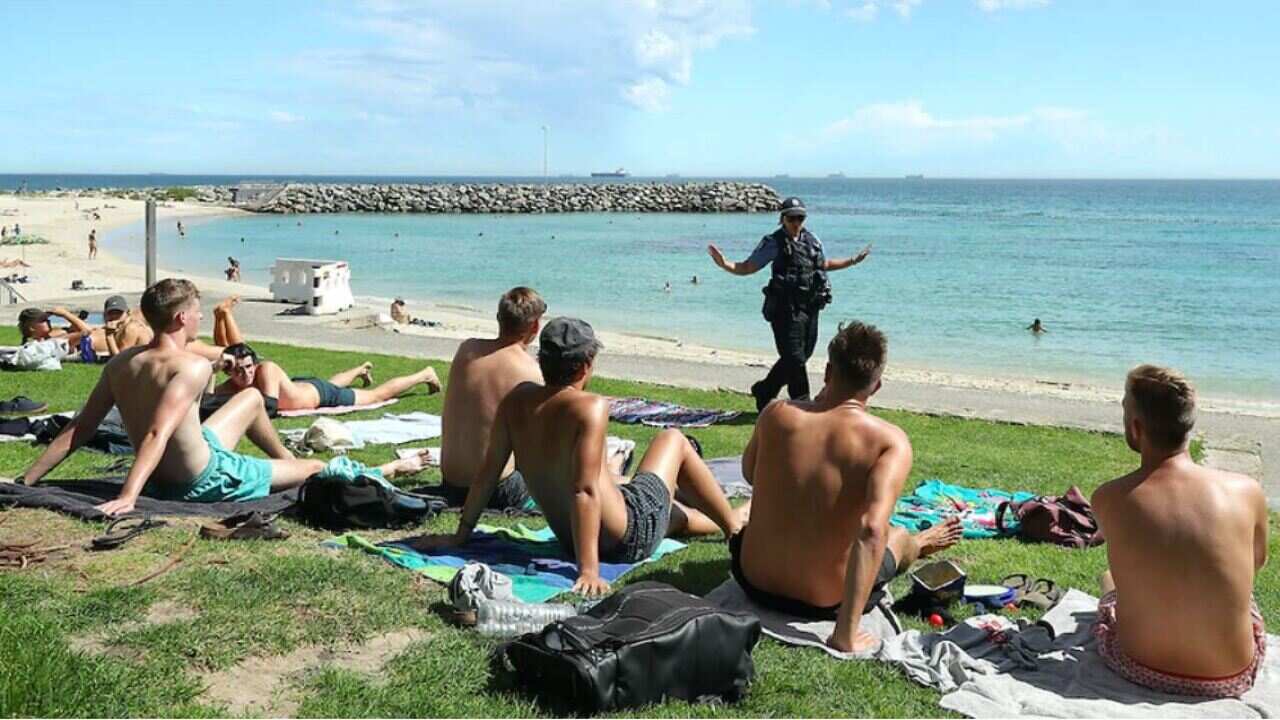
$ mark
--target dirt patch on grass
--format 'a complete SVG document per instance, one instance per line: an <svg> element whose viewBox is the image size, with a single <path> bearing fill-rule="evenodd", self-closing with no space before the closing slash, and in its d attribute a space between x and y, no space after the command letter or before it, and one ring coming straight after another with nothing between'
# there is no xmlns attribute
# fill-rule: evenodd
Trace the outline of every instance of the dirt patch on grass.
<svg viewBox="0 0 1280 720"><path fill-rule="evenodd" d="M204 675L202 679L206 685L205 698L223 704L235 715L275 716L279 717L292 716L297 709L299 700L294 693L291 680L329 665L361 673L378 672L384 664L414 642L429 637L423 630L410 628L379 635L361 644L345 644L330 648L312 645L301 647L285 655L248 658L230 669Z"/></svg>
<svg viewBox="0 0 1280 720"><path fill-rule="evenodd" d="M132 621L111 626L99 632L68 638L68 643L73 650L85 653L110 656L133 661L141 660L145 654L137 649L116 645L109 642L109 638L135 631L142 628L192 620L198 617L198 613L189 607L169 601L159 601L149 607L146 617L140 621Z"/></svg>

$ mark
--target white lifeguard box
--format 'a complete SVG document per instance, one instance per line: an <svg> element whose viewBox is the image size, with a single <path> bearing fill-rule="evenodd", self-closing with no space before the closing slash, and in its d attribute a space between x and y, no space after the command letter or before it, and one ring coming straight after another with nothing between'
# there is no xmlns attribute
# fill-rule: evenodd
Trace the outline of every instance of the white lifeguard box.
<svg viewBox="0 0 1280 720"><path fill-rule="evenodd" d="M278 258L272 269L273 279L270 286L274 301L304 304L306 313L313 315L337 313L355 305L350 285L350 269L348 263L344 261L297 259Z"/></svg>

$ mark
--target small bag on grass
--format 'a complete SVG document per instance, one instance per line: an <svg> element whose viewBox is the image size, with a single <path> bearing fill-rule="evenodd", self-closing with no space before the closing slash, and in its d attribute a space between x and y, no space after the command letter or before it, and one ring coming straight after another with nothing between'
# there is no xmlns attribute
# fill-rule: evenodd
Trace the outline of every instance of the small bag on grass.
<svg viewBox="0 0 1280 720"><path fill-rule="evenodd" d="M338 477L312 477L301 487L296 511L301 521L307 524L335 531L358 529L401 528L416 525L432 517L443 508L443 502L428 499L398 490L382 479L361 475L351 479Z"/></svg>
<svg viewBox="0 0 1280 720"><path fill-rule="evenodd" d="M1034 542L1046 542L1079 549L1102 544L1104 539L1090 504L1074 484L1063 496L1042 496L1021 502L1002 502L996 510L996 522L998 530L1003 534L1009 534L1005 527L1004 518L1006 511L1012 511L1020 523L1018 534L1024 540Z"/></svg>
<svg viewBox="0 0 1280 720"><path fill-rule="evenodd" d="M558 710L589 714L635 707L663 701L667 697L696 701L713 700L735 702L743 698L755 673L751 653L761 634L760 622L753 616L725 611L699 598L659 582L642 582L628 585L586 613L553 623L539 632L524 635L505 648L505 658L514 671L516 681L539 698Z"/></svg>

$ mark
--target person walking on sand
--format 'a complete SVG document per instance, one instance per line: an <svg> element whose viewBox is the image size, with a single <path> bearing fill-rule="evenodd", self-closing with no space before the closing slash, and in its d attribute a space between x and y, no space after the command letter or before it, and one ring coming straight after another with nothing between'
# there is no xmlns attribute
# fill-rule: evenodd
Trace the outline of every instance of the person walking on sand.
<svg viewBox="0 0 1280 720"><path fill-rule="evenodd" d="M837 260L827 260L820 240L804 227L807 211L799 197L789 197L781 204L780 229L763 237L746 261L729 262L714 244L708 246L708 253L717 266L734 275L752 275L768 265L772 265L770 282L764 289L763 315L771 325L779 358L764 379L754 384L751 389L758 410L762 410L786 384L791 399L808 399L810 391L806 365L816 346L820 312L832 299L828 272L845 269L865 261L872 246L867 244L856 256Z"/></svg>
<svg viewBox="0 0 1280 720"><path fill-rule="evenodd" d="M229 255L228 259L229 267L224 271L228 281L237 282L241 282L241 274L239 261Z"/></svg>
<svg viewBox="0 0 1280 720"><path fill-rule="evenodd" d="M185 229L181 220L178 220L176 224L177 228L178 235L181 237L185 237Z"/></svg>
<svg viewBox="0 0 1280 720"><path fill-rule="evenodd" d="M1031 331L1033 335L1039 335L1047 332L1047 329L1044 328L1039 318L1035 318L1031 325L1027 326L1027 330Z"/></svg>
<svg viewBox="0 0 1280 720"><path fill-rule="evenodd" d="M88 259L95 259L98 251L96 233L96 229L91 229L88 239L89 252Z"/></svg>

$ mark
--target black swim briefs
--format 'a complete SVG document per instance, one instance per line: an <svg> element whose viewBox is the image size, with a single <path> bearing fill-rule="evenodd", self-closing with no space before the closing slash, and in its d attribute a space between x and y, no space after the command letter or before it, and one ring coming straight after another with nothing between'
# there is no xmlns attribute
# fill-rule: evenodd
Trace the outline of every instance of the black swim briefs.
<svg viewBox="0 0 1280 720"><path fill-rule="evenodd" d="M741 561L741 554L746 526L739 533L730 539L729 546L731 557L731 571L733 576L748 597L759 605L789 615L816 620L835 620L841 605L822 607L811 605L805 602L757 588L746 578ZM891 549L886 548L883 559L864 610L864 614L872 610L884 596L884 586L898 574L898 563Z"/></svg>

